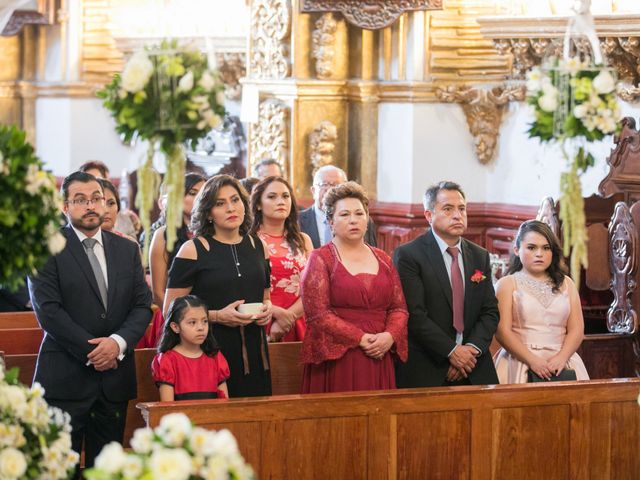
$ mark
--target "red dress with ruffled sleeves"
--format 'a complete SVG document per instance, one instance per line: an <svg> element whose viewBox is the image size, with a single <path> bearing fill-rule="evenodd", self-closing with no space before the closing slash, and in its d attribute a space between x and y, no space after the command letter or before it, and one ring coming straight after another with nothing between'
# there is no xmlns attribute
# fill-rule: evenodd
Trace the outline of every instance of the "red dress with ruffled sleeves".
<svg viewBox="0 0 640 480"><path fill-rule="evenodd" d="M378 260L379 269L377 274L364 274L352 275L339 260L334 245L330 243L312 252L302 277L302 297L307 325L307 331L303 342L301 355L304 368L302 393L313 393L386 389L396 389L394 359L406 361L408 348L407 343L407 325L408 313L399 277L388 255L380 249L370 247ZM367 356L358 345L364 333L379 333L388 331L394 339L394 345L382 359L374 359Z"/></svg>

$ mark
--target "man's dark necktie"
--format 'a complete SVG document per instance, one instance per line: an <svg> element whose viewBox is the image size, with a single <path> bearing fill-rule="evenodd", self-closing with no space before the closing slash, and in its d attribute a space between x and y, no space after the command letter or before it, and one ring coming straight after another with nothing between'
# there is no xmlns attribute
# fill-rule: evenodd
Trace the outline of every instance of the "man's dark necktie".
<svg viewBox="0 0 640 480"><path fill-rule="evenodd" d="M452 258L451 271L452 300L453 308L453 326L458 333L463 333L464 329L464 287L463 280L458 260L459 250L457 247L448 247L447 251Z"/></svg>
<svg viewBox="0 0 640 480"><path fill-rule="evenodd" d="M92 238L85 238L82 242L86 252L97 283L102 301L106 310L107 307L107 288L102 269L98 260L94 252L93 247L98 241Z"/></svg>

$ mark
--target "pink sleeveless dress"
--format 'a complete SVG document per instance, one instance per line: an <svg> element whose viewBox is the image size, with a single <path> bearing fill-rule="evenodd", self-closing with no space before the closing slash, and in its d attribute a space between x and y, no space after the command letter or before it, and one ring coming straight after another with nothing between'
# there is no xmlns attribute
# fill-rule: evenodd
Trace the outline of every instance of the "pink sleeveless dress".
<svg viewBox="0 0 640 480"><path fill-rule="evenodd" d="M569 287L553 294L551 285L547 282L539 281L520 271L513 274L516 286L513 295L512 330L518 335L523 343L534 353L544 358L550 358L560 351L566 336L566 329L570 311L570 304ZM500 384L527 383L528 366L514 357L502 347L494 356L494 360ZM582 360L578 354L574 353L569 360L566 367L576 371L577 380L588 380L589 376Z"/></svg>

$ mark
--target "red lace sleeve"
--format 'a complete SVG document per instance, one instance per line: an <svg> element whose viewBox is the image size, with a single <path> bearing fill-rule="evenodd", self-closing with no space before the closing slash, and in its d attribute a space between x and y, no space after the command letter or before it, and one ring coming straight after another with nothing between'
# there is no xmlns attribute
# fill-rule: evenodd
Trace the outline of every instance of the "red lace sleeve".
<svg viewBox="0 0 640 480"><path fill-rule="evenodd" d="M330 290L331 274L334 263L331 252L328 248L323 247L312 252L302 276L301 295L307 326L307 330L303 342L301 355L303 363L310 363L317 364L329 360L340 358L346 351L359 345L360 340L364 334L362 330L339 317L332 309L330 302Z"/></svg>
<svg viewBox="0 0 640 480"><path fill-rule="evenodd" d="M387 311L386 323L385 330L391 334L394 340L394 350L399 359L404 362L407 360L408 350L408 319L409 315L399 275L390 258L383 250L375 249L375 252L380 260L386 265L390 272L391 276L391 288L392 290L391 303Z"/></svg>

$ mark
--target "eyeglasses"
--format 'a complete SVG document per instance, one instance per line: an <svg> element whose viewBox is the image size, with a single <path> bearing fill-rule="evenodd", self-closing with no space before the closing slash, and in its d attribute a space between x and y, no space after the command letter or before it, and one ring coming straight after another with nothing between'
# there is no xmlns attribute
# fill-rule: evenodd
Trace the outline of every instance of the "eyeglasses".
<svg viewBox="0 0 640 480"><path fill-rule="evenodd" d="M81 199L67 200L66 203L71 205L78 206L84 206L86 207L90 205L100 204L104 202L105 198L106 197L97 196L90 199L81 198L83 199Z"/></svg>
<svg viewBox="0 0 640 480"><path fill-rule="evenodd" d="M322 182L322 183L315 184L316 187L323 188L331 188L340 185L339 183Z"/></svg>

